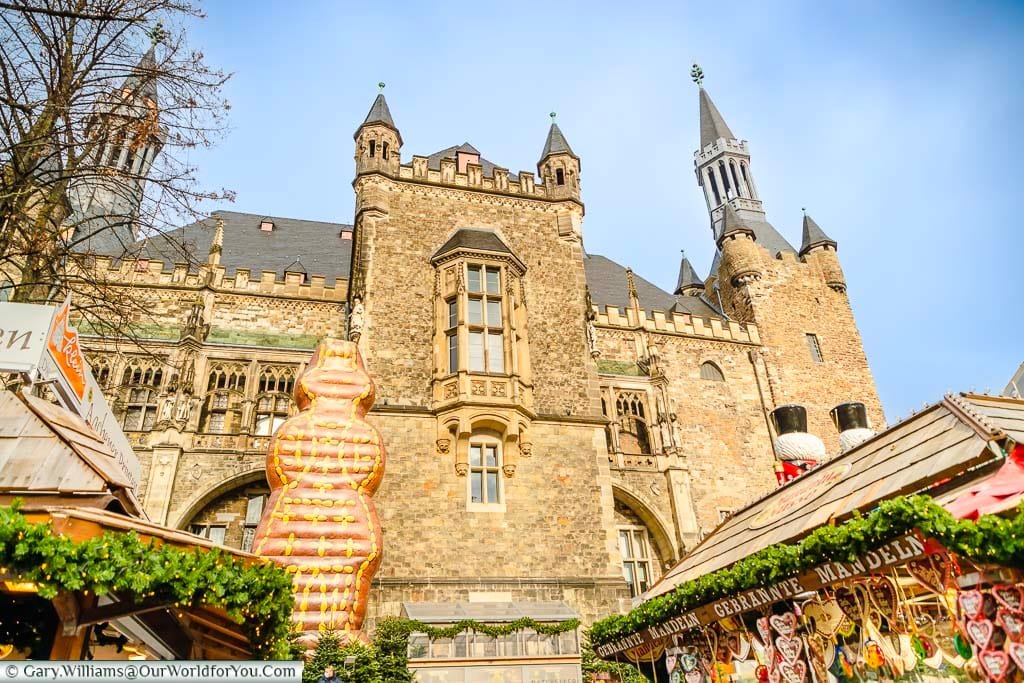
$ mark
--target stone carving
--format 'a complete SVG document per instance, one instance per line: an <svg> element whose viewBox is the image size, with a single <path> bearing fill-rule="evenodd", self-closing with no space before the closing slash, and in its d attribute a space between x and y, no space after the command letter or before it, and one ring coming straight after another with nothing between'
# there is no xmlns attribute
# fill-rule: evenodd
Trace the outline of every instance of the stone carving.
<svg viewBox="0 0 1024 683"><path fill-rule="evenodd" d="M475 380L471 382L471 391L472 395L477 396L486 396L485 382Z"/></svg>
<svg viewBox="0 0 1024 683"><path fill-rule="evenodd" d="M292 574L296 602L293 616L302 644L312 648L321 629L337 630L345 639L355 639L364 621L371 581L381 561L382 532L372 497L384 476L385 450L379 432L364 419L374 400L374 384L365 369L355 343L334 339L323 340L297 382L294 395L300 412L286 421L274 435L266 458L267 478L272 491L255 536L255 553L281 564Z"/></svg>
<svg viewBox="0 0 1024 683"><path fill-rule="evenodd" d="M519 447L520 455L524 457L532 457L532 443L527 441L519 441Z"/></svg>
<svg viewBox="0 0 1024 683"><path fill-rule="evenodd" d="M451 440L447 438L438 439L436 443L437 451L440 455L448 455L450 451Z"/></svg>
<svg viewBox="0 0 1024 683"><path fill-rule="evenodd" d="M505 382L492 382L491 389L492 387L492 395L496 397L505 397L507 392L507 388Z"/></svg>
<svg viewBox="0 0 1024 683"><path fill-rule="evenodd" d="M358 342L362 332L364 324L364 307L360 298L356 297L353 301L353 305L349 317L348 333L350 341Z"/></svg>
<svg viewBox="0 0 1024 683"><path fill-rule="evenodd" d="M468 463L464 462L455 462L455 469L457 476L466 476L468 473Z"/></svg>
<svg viewBox="0 0 1024 683"><path fill-rule="evenodd" d="M506 477L512 477L516 470L516 463L505 462L502 467L502 471Z"/></svg>
<svg viewBox="0 0 1024 683"><path fill-rule="evenodd" d="M457 385L454 381L444 386L444 399L451 399L457 397Z"/></svg>
<svg viewBox="0 0 1024 683"><path fill-rule="evenodd" d="M586 332L589 351L592 358L597 359L601 354L597 344L597 336L595 326L592 319L588 319L586 322Z"/></svg>

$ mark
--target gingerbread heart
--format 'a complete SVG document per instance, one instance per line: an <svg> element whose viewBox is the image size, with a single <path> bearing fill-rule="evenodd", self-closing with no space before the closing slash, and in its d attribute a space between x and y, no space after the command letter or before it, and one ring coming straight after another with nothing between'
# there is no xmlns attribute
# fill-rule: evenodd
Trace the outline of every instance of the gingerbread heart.
<svg viewBox="0 0 1024 683"><path fill-rule="evenodd" d="M794 663L784 662L779 664L778 669L783 680L787 683L804 683L807 672L807 667L806 663L802 661L798 661Z"/></svg>
<svg viewBox="0 0 1024 683"><path fill-rule="evenodd" d="M991 642L994 630L994 626L992 622L986 619L970 620L964 625L968 635L975 645L977 649L984 650Z"/></svg>
<svg viewBox="0 0 1024 683"><path fill-rule="evenodd" d="M844 586L835 590L834 595L836 601L843 613L851 620L855 623L860 623L863 618L863 610L858 593L855 589Z"/></svg>
<svg viewBox="0 0 1024 683"><path fill-rule="evenodd" d="M997 612L996 623L1002 627L1008 637L1013 641L1020 641L1021 637L1024 632L1024 613L1011 611L1001 607Z"/></svg>
<svg viewBox="0 0 1024 683"><path fill-rule="evenodd" d="M895 588L891 582L885 579L881 579L872 581L867 591L871 602L886 621L890 623L894 622L896 618L898 600Z"/></svg>
<svg viewBox="0 0 1024 683"><path fill-rule="evenodd" d="M803 642L798 638L788 638L780 636L775 639L776 648L783 660L792 664L798 660L803 648Z"/></svg>
<svg viewBox="0 0 1024 683"><path fill-rule="evenodd" d="M964 617L968 619L973 619L977 617L981 614L984 598L983 594L979 590L962 591L958 597L958 603Z"/></svg>
<svg viewBox="0 0 1024 683"><path fill-rule="evenodd" d="M1010 610L1016 611L1020 611L1024 603L1024 599L1020 585L1008 584L995 584L991 590L992 594L1000 605Z"/></svg>
<svg viewBox="0 0 1024 683"><path fill-rule="evenodd" d="M744 634L731 634L727 639L727 647L730 654L733 659L741 661L746 660L750 652L751 644Z"/></svg>
<svg viewBox="0 0 1024 683"><path fill-rule="evenodd" d="M1007 648L1009 655L1020 670L1024 671L1024 644L1020 643L1010 643Z"/></svg>
<svg viewBox="0 0 1024 683"><path fill-rule="evenodd" d="M999 681L1004 679L1010 668L1010 660L1009 656L1005 651L991 650L984 650L978 656L978 660L982 668L992 681Z"/></svg>
<svg viewBox="0 0 1024 683"><path fill-rule="evenodd" d="M803 607L804 616L811 618L813 621L815 632L827 638L832 638L841 627L846 617L835 599L819 602L812 602Z"/></svg>
<svg viewBox="0 0 1024 683"><path fill-rule="evenodd" d="M683 670L688 673L698 669L698 661L696 656L690 652L682 655L680 660Z"/></svg>
<svg viewBox="0 0 1024 683"><path fill-rule="evenodd" d="M756 620L756 626L758 633L761 637L761 641L766 647L770 645L772 638L771 630L769 624L768 617L763 617Z"/></svg>
<svg viewBox="0 0 1024 683"><path fill-rule="evenodd" d="M907 562L907 571L920 585L933 592L940 594L944 591L945 574L942 568L946 565L944 559L940 554L934 554L924 558Z"/></svg>
<svg viewBox="0 0 1024 683"><path fill-rule="evenodd" d="M768 679L769 683L781 683L781 674L778 668L774 666L770 666L768 669Z"/></svg>
<svg viewBox="0 0 1024 683"><path fill-rule="evenodd" d="M795 633L797 624L797 620L795 614L791 612L787 612L769 617L769 621L772 627L781 635L788 638L792 637Z"/></svg>
<svg viewBox="0 0 1024 683"><path fill-rule="evenodd" d="M704 677L703 673L699 670L694 670L685 672L684 677L686 683L701 683Z"/></svg>

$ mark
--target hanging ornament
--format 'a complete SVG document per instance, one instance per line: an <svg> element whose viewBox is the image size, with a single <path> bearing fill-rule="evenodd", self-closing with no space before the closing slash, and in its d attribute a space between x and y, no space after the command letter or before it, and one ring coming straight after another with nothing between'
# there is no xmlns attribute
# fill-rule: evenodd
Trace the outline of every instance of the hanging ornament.
<svg viewBox="0 0 1024 683"><path fill-rule="evenodd" d="M1024 644L1020 643L1010 643L1007 649L1008 653L1019 670L1024 671Z"/></svg>
<svg viewBox="0 0 1024 683"><path fill-rule="evenodd" d="M997 612L996 623L1001 626L1010 640L1020 642L1024 631L1024 613L1012 611L1001 608Z"/></svg>
<svg viewBox="0 0 1024 683"><path fill-rule="evenodd" d="M830 599L822 601L811 602L803 607L804 616L812 620L815 632L827 638L833 637L843 625L845 618L843 611L835 599Z"/></svg>
<svg viewBox="0 0 1024 683"><path fill-rule="evenodd" d="M1007 652L998 650L984 650L978 656L978 660L979 664L991 681L1002 681L1006 676L1010 669L1010 660Z"/></svg>
<svg viewBox="0 0 1024 683"><path fill-rule="evenodd" d="M881 668L885 663L885 658L882 649L877 641L869 640L864 643L863 654L865 664L870 668L875 670Z"/></svg>
<svg viewBox="0 0 1024 683"><path fill-rule="evenodd" d="M954 635L953 640L954 649L959 656L965 659L970 659L973 655L973 651L970 645L960 632Z"/></svg>
<svg viewBox="0 0 1024 683"><path fill-rule="evenodd" d="M773 615L769 618L770 625L780 634L785 637L790 638L795 635L797 624L797 619L794 613L790 612L785 612L781 614Z"/></svg>
<svg viewBox="0 0 1024 683"><path fill-rule="evenodd" d="M994 629L993 623L987 619L969 620L965 625L965 629L969 637L980 651L986 649L992 640Z"/></svg>
<svg viewBox="0 0 1024 683"><path fill-rule="evenodd" d="M983 595L979 590L961 591L957 600L963 616L967 619L974 619L981 616L984 599Z"/></svg>
<svg viewBox="0 0 1024 683"><path fill-rule="evenodd" d="M1021 584L997 584L992 587L991 591L996 601L1003 607L1012 611L1021 611L1024 600L1022 596L1022 591Z"/></svg>
<svg viewBox="0 0 1024 683"><path fill-rule="evenodd" d="M915 581L925 588L934 593L941 595L945 590L945 586L949 576L949 565L945 556L939 553L934 553L925 558L909 561L906 566L908 572Z"/></svg>

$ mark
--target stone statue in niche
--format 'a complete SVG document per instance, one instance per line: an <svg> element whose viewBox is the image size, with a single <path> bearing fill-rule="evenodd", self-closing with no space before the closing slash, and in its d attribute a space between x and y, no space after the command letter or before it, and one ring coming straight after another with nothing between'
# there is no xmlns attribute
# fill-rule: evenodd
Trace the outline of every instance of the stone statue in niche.
<svg viewBox="0 0 1024 683"><path fill-rule="evenodd" d="M364 323L364 307L360 298L356 297L353 301L353 305L349 317L349 322L348 329L349 339L354 342L358 342L361 335Z"/></svg>
<svg viewBox="0 0 1024 683"><path fill-rule="evenodd" d="M591 356L595 359L599 358L601 353L597 345L597 338L596 329L592 318L586 321L586 331L589 350Z"/></svg>

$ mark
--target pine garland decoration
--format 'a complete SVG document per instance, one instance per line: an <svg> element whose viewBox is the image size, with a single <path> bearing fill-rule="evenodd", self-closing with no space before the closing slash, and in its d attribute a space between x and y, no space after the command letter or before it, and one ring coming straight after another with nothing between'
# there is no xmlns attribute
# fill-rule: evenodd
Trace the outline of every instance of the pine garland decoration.
<svg viewBox="0 0 1024 683"><path fill-rule="evenodd" d="M624 615L613 615L595 623L589 632L593 645L602 645L667 620L684 612L749 589L768 586L797 575L827 561L852 561L891 540L915 531L942 544L947 550L977 563L1024 569L1024 504L1018 507L1014 517L987 515L976 521L957 519L926 494L895 498L882 502L865 517L855 512L851 519L839 525L820 527L797 543L770 546L728 567L685 583L671 592L651 599Z"/></svg>
<svg viewBox="0 0 1024 683"><path fill-rule="evenodd" d="M224 609L228 616L240 624L248 637L255 657L263 659L293 659L295 654L291 644L291 614L294 603L291 578L280 567L268 562L247 564L217 548L206 550L181 548L154 540L144 541L134 532L105 534L79 543L56 533L49 523L30 523L20 511L20 502L16 500L12 506L0 508L0 570L37 585L39 597L51 599L63 591L90 591L98 595L117 593L138 601L153 599L177 606L207 605ZM19 647L32 647L34 643L12 643Z"/></svg>

